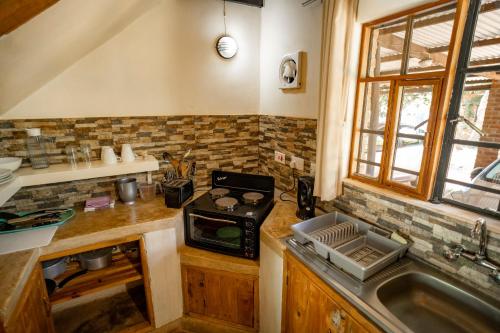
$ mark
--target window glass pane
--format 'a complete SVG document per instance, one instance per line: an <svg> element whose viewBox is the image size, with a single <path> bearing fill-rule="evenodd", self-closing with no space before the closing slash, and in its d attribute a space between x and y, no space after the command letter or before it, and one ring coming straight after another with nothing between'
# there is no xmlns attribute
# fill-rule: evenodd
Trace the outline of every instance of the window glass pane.
<svg viewBox="0 0 500 333"><path fill-rule="evenodd" d="M496 1L489 0L482 2L474 35L474 42L470 58L469 67L479 67L493 65L500 65L500 26L499 22L500 18L500 1L496 0Z"/></svg>
<svg viewBox="0 0 500 333"><path fill-rule="evenodd" d="M418 175L407 173L402 171L392 170L391 180L402 184L406 186L415 188L417 186L418 182Z"/></svg>
<svg viewBox="0 0 500 333"><path fill-rule="evenodd" d="M424 148L424 141L406 138L398 138L397 141L393 164L393 168L402 169L418 173L420 170Z"/></svg>
<svg viewBox="0 0 500 333"><path fill-rule="evenodd" d="M491 79L483 74L469 74L466 78L465 88L462 95L461 106L459 113L460 117L457 122L455 133L455 139L474 141L496 142L500 143L500 80Z"/></svg>
<svg viewBox="0 0 500 333"><path fill-rule="evenodd" d="M470 183L490 187L492 187L486 183L485 175L481 175L478 179L479 172L484 170L485 172L496 167L496 163L499 156L499 149L495 148L488 148L465 145L454 144L451 155L448 169L447 178L459 181L466 183ZM488 178L495 178L490 173Z"/></svg>
<svg viewBox="0 0 500 333"><path fill-rule="evenodd" d="M418 173L420 172L424 153L424 141L427 130L429 116L431 111L433 96L433 84L422 85L402 86L400 95L401 99L399 117L397 124L396 140L390 176L392 181L396 181L411 187L416 187L418 182Z"/></svg>
<svg viewBox="0 0 500 333"><path fill-rule="evenodd" d="M401 93L402 98L401 102L398 126L398 133L412 134L424 136L427 130L427 125L432 104L433 90L433 85L423 85L419 86L403 86Z"/></svg>
<svg viewBox="0 0 500 333"><path fill-rule="evenodd" d="M371 34L370 50L369 54L367 75L372 77L377 76L400 74L402 63L402 57L407 24L405 18L404 20L372 29Z"/></svg>
<svg viewBox="0 0 500 333"><path fill-rule="evenodd" d="M455 201L472 206L478 208L483 209L494 212L500 212L500 195L495 193L480 190L454 184L450 183L446 183L445 185L443 197L447 199ZM500 188L498 184L496 188Z"/></svg>
<svg viewBox="0 0 500 333"><path fill-rule="evenodd" d="M453 5L438 9L424 15L414 18L412 36L409 49L409 53L408 72L411 73L437 71L441 71L445 69L448 55L448 51L453 27L455 11L455 5Z"/></svg>
<svg viewBox="0 0 500 333"><path fill-rule="evenodd" d="M385 81L383 82L371 82L366 84L366 91L363 111L364 109L362 124L361 128L371 130L384 131L387 113L390 88L390 82Z"/></svg>
<svg viewBox="0 0 500 333"><path fill-rule="evenodd" d="M380 168L379 170L379 166L371 165L365 164L367 163L358 163L358 167L357 165L358 170L358 174L366 176L372 178L377 178L379 174Z"/></svg>
<svg viewBox="0 0 500 333"><path fill-rule="evenodd" d="M380 165L382 153L383 143L383 135L378 135L365 133L361 133L360 138L359 149L356 168L355 173L371 177L378 177L378 166Z"/></svg>

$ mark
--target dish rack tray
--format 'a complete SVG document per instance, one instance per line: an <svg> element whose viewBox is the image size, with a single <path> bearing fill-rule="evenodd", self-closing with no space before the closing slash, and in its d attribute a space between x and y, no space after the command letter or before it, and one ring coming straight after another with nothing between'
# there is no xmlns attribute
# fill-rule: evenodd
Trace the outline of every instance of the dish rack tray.
<svg viewBox="0 0 500 333"><path fill-rule="evenodd" d="M390 239L390 234L382 229L341 213L333 212L293 225L294 237L297 241L303 244L312 242L315 250L318 254L362 281L396 261L406 253L407 246Z"/></svg>

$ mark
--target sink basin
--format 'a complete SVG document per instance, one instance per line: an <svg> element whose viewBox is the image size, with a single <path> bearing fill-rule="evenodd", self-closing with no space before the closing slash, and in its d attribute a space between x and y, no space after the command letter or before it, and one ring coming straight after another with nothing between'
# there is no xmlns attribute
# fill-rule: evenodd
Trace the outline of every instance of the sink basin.
<svg viewBox="0 0 500 333"><path fill-rule="evenodd" d="M390 312L409 328L415 332L451 332L455 333L462 332L498 332L500 325L500 310L458 287L425 273L410 272L396 277L384 283L378 288L376 293L379 300Z"/></svg>

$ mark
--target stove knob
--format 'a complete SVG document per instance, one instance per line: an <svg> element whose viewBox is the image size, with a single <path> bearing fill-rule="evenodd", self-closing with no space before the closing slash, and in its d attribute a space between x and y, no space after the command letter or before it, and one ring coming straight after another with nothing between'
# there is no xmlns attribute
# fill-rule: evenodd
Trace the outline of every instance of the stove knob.
<svg viewBox="0 0 500 333"><path fill-rule="evenodd" d="M254 232L251 230L247 230L246 229L245 234L247 237L252 237L254 236Z"/></svg>
<svg viewBox="0 0 500 333"><path fill-rule="evenodd" d="M254 240L252 239L246 239L245 242L245 246L246 244L249 248L250 247L254 245Z"/></svg>
<svg viewBox="0 0 500 333"><path fill-rule="evenodd" d="M247 229L252 230L256 227L255 226L254 223L250 222L246 222L245 226L246 226Z"/></svg>
<svg viewBox="0 0 500 333"><path fill-rule="evenodd" d="M245 251L244 255L246 256L244 257L248 257L250 258L254 256L254 252L253 249L249 248L246 248Z"/></svg>

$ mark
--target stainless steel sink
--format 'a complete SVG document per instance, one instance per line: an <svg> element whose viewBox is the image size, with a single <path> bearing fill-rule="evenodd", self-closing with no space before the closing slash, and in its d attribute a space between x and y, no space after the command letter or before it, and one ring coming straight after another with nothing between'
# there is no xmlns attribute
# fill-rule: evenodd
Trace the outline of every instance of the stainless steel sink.
<svg viewBox="0 0 500 333"><path fill-rule="evenodd" d="M414 272L401 275L382 284L377 290L377 296L380 302L395 316L409 328L416 332L452 332L456 333L463 332L498 332L500 328L500 311L470 294L446 282L428 274Z"/></svg>

